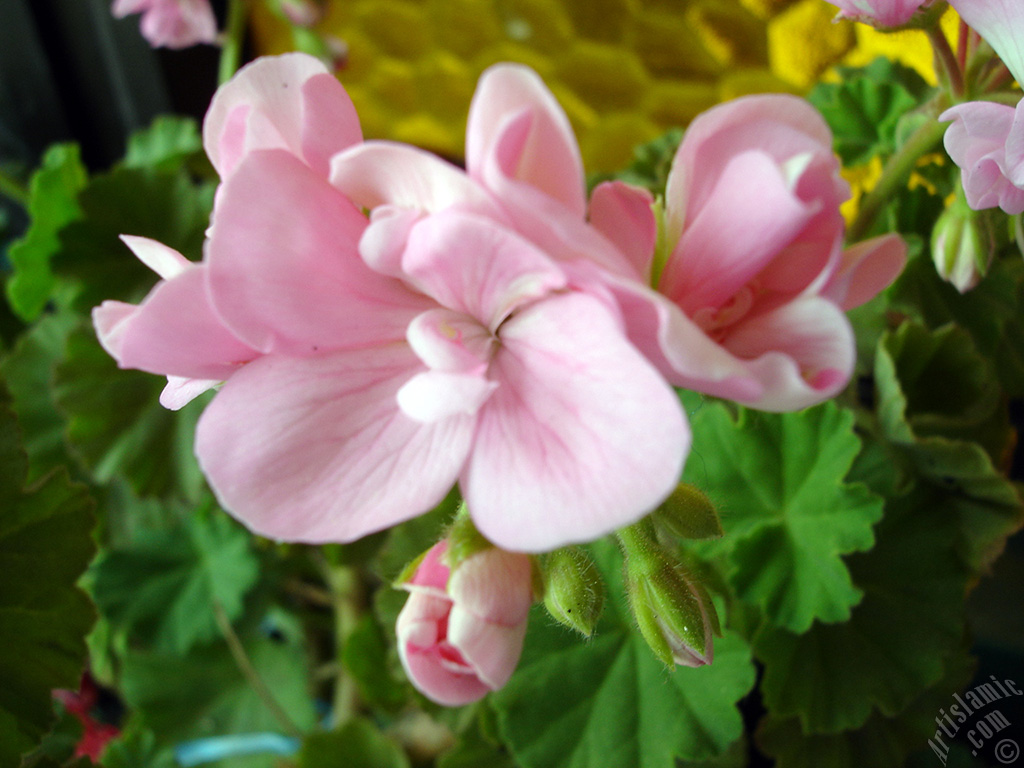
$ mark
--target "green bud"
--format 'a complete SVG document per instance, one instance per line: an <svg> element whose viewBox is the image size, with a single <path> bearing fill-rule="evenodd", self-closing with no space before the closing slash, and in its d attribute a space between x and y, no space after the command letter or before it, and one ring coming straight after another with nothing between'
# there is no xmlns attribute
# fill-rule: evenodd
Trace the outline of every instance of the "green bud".
<svg viewBox="0 0 1024 768"><path fill-rule="evenodd" d="M543 599L545 607L554 619L565 626L589 638L593 633L604 606L605 596L604 583L598 570L586 552L578 547L567 547L551 552L540 560L540 574L543 587Z"/></svg>
<svg viewBox="0 0 1024 768"><path fill-rule="evenodd" d="M691 484L681 483L654 513L654 521L674 535L689 539L704 539L720 537L724 534L718 515L712 502L701 490Z"/></svg>
<svg viewBox="0 0 1024 768"><path fill-rule="evenodd" d="M649 525L642 522L618 533L625 555L624 569L627 597L641 633L657 657L667 665L677 664L694 667L710 664L713 658L713 636L718 628L718 619L708 593L665 548L657 543Z"/></svg>
<svg viewBox="0 0 1024 768"><path fill-rule="evenodd" d="M989 216L985 213L970 209L962 195L958 194L952 203L939 217L932 232L931 247L932 257L939 275L954 286L960 293L965 293L974 287L987 272L995 250L995 243Z"/></svg>
<svg viewBox="0 0 1024 768"><path fill-rule="evenodd" d="M475 554L494 547L476 528L469 515L465 502L461 502L454 521L447 535L448 547L446 562L453 571L464 561Z"/></svg>

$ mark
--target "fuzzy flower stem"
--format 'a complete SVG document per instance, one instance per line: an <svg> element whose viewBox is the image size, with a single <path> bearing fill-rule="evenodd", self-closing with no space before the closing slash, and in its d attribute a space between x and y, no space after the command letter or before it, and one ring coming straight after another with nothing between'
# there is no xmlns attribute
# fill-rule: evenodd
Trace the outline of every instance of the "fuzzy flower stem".
<svg viewBox="0 0 1024 768"><path fill-rule="evenodd" d="M929 27L926 31L932 45L937 63L936 69L941 70L945 76L951 93L956 98L962 97L964 93L964 81L962 69L940 25L936 24Z"/></svg>
<svg viewBox="0 0 1024 768"><path fill-rule="evenodd" d="M247 11L245 0L229 0L226 27L223 37L223 42L219 65L218 81L222 86L233 76L240 66L242 49L246 25Z"/></svg>
<svg viewBox="0 0 1024 768"><path fill-rule="evenodd" d="M870 230L879 214L891 200L898 189L905 185L919 159L926 154L934 150L941 141L947 127L946 123L931 119L915 131L906 142L887 162L877 185L863 198L856 217L847 232L848 243L854 243L864 238Z"/></svg>

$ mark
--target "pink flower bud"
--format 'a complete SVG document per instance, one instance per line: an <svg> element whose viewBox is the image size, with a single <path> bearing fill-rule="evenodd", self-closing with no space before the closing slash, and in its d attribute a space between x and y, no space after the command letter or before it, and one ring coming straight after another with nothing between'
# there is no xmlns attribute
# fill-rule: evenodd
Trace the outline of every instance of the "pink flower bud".
<svg viewBox="0 0 1024 768"><path fill-rule="evenodd" d="M203 43L215 43L217 38L217 27L216 18L208 0L113 0L112 14L118 18L137 13L142 14L140 25L142 35L153 47L184 48Z"/></svg>
<svg viewBox="0 0 1024 768"><path fill-rule="evenodd" d="M468 557L452 573L445 560L448 544L443 540L426 553L409 579L400 585L411 593L398 618L396 629L401 660L411 681L426 696L444 706L460 706L474 701L506 684L517 665L525 636L528 612L532 603L531 562L527 555L490 548Z"/></svg>
<svg viewBox="0 0 1024 768"><path fill-rule="evenodd" d="M840 8L840 16L876 26L893 27L906 24L919 9L928 4L928 0L828 0L831 4Z"/></svg>

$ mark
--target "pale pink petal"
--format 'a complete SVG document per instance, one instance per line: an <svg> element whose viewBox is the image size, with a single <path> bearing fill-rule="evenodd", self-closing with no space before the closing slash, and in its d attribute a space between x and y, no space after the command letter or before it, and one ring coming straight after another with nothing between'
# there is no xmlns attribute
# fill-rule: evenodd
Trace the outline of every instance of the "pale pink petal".
<svg viewBox="0 0 1024 768"><path fill-rule="evenodd" d="M456 205L462 210L480 213L502 222L507 219L489 193L458 168L425 151L410 146L382 141L370 141L351 148L332 158L330 182L358 206L369 209L388 204L430 214Z"/></svg>
<svg viewBox="0 0 1024 768"><path fill-rule="evenodd" d="M918 9L929 0L828 0L834 5L841 9L841 15L852 19L885 27L896 27L907 23Z"/></svg>
<svg viewBox="0 0 1024 768"><path fill-rule="evenodd" d="M444 498L464 463L472 440L473 419L459 416L431 425L418 424L400 412L396 402L397 391L422 365L405 343L374 348L332 353L309 358L262 357L243 367L227 382L202 415L196 432L196 455L222 506L258 534L278 539L307 542L348 542L428 511Z"/></svg>
<svg viewBox="0 0 1024 768"><path fill-rule="evenodd" d="M477 700L486 695L491 689L474 674L472 669L467 666L461 670L456 669L444 659L436 637L438 621L431 615L431 606L424 606L422 602L432 599L428 596L411 594L398 618L396 627L399 655L409 677L419 690L436 702L445 706L461 706Z"/></svg>
<svg viewBox="0 0 1024 768"><path fill-rule="evenodd" d="M227 326L242 340L264 353L311 354L319 351L404 339L407 323L429 304L397 281L374 272L363 262L356 249L367 220L348 200L300 160L280 149L250 153L221 187L208 242L209 282L213 304Z"/></svg>
<svg viewBox="0 0 1024 768"><path fill-rule="evenodd" d="M457 648L471 665L477 676L489 689L496 690L504 686L514 672L520 657L528 624L523 620L509 626L482 621L457 603L452 608L448 624L448 638L450 643Z"/></svg>
<svg viewBox="0 0 1024 768"><path fill-rule="evenodd" d="M513 626L526 621L533 600L530 558L525 555L495 548L484 550L464 560L455 571L447 585L447 590L452 600L460 607L477 619L504 626Z"/></svg>
<svg viewBox="0 0 1024 768"><path fill-rule="evenodd" d="M144 38L153 46L175 48L183 48L202 43L215 43L217 38L216 18L208 0L156 0L143 9L140 24L140 30Z"/></svg>
<svg viewBox="0 0 1024 768"><path fill-rule="evenodd" d="M240 365L256 357L258 353L233 335L221 322L210 306L205 283L205 265L192 264L188 269L172 279L160 282L130 316L125 316L116 327L116 344L112 341L106 302L94 311L101 340L108 349L116 347L115 357L120 367L191 378L223 380L231 376Z"/></svg>
<svg viewBox="0 0 1024 768"><path fill-rule="evenodd" d="M127 327L126 323L134 316L138 309L136 305L114 300L107 300L92 310L92 321L97 333L97 337L103 349L120 364L123 337Z"/></svg>
<svg viewBox="0 0 1024 768"><path fill-rule="evenodd" d="M990 102L967 102L944 111L939 120L954 120L945 132L944 141L947 152L961 170L961 178L967 201L971 208L978 210L998 206L1012 215L1024 212L1024 190L1017 187L1007 178L1007 174L1017 172L1016 162L1011 166L1007 160L1007 143L1015 124L1016 112L1009 106Z"/></svg>
<svg viewBox="0 0 1024 768"><path fill-rule="evenodd" d="M492 363L491 376L500 385L479 413L473 453L459 481L472 516L483 535L503 548L522 551L543 551L574 542L589 541L635 521L655 507L676 485L691 438L675 393L623 337L615 317L597 299L581 294L565 294L540 301L512 316L501 329L501 346Z"/></svg>
<svg viewBox="0 0 1024 768"><path fill-rule="evenodd" d="M858 243L846 249L839 269L822 291L821 295L833 301L843 310L848 310L865 303L893 282L903 269L906 259L907 244L899 235L889 234Z"/></svg>
<svg viewBox="0 0 1024 768"><path fill-rule="evenodd" d="M452 373L440 371L421 372L413 376L397 393L397 401L402 412L410 418L421 423L433 423L458 415L471 416L477 412L497 387L497 383L487 379L485 369L475 373Z"/></svg>
<svg viewBox="0 0 1024 768"><path fill-rule="evenodd" d="M471 105L466 138L467 171L501 196L505 185L509 181L525 183L558 201L579 218L583 218L585 206L583 165L576 140L566 115L538 75L526 66L514 64L500 64L490 68L481 76Z"/></svg>
<svg viewBox="0 0 1024 768"><path fill-rule="evenodd" d="M403 271L416 285L443 306L475 318L492 331L516 308L565 286L566 278L553 262L526 240L484 218L455 211L446 211L423 219L412 228L403 260Z"/></svg>
<svg viewBox="0 0 1024 768"><path fill-rule="evenodd" d="M404 589L411 591L417 591L424 590L431 594L445 596L450 573L449 568L444 560L448 549L448 544L446 539L432 546L424 555L416 567L411 577L399 585Z"/></svg>
<svg viewBox="0 0 1024 768"><path fill-rule="evenodd" d="M121 235L120 239L128 246L139 260L163 279L170 279L181 273L194 264L177 251L155 240L145 237L126 235Z"/></svg>
<svg viewBox="0 0 1024 768"><path fill-rule="evenodd" d="M1024 189L1024 98L1017 105L1014 111L1014 119L1005 143L1005 161L1004 172L1010 182L1019 189Z"/></svg>
<svg viewBox="0 0 1024 768"><path fill-rule="evenodd" d="M473 372L485 369L490 360L496 340L489 330L478 321L463 313L445 308L434 308L419 315L410 324L407 331L407 339L418 356L429 368L447 372Z"/></svg>
<svg viewBox="0 0 1024 768"><path fill-rule="evenodd" d="M1007 66L1019 84L1024 82L1024 5L1018 0L949 0L951 4L966 23L977 31L992 47Z"/></svg>
<svg viewBox="0 0 1024 768"><path fill-rule="evenodd" d="M663 273L660 289L690 314L705 307L718 308L767 266L803 230L815 211L793 195L777 164L766 153L745 152L733 158L726 166L705 204L694 219L689 222Z"/></svg>
<svg viewBox="0 0 1024 768"><path fill-rule="evenodd" d="M153 4L154 0L114 0L111 11L113 16L117 18L122 18L125 16L143 11L146 7Z"/></svg>
<svg viewBox="0 0 1024 768"><path fill-rule="evenodd" d="M223 178L230 173L246 153L261 149L284 149L299 157L322 176L328 175L330 156L362 140L359 121L351 101L343 87L318 59L303 53L292 53L275 57L262 57L244 67L216 93L205 118L203 128L204 145L211 161Z"/></svg>
<svg viewBox="0 0 1024 768"><path fill-rule="evenodd" d="M424 214L417 210L390 205L381 205L372 210L369 223L360 241L359 248L360 253L367 265L381 274L392 276L402 276L401 260L411 228Z"/></svg>
<svg viewBox="0 0 1024 768"><path fill-rule="evenodd" d="M799 409L817 404L838 394L847 384L855 363L855 341L852 330L843 312L830 300L812 296L794 301L771 312L739 324L724 342L726 350L747 361L747 366L764 386L766 392L755 402L747 403L762 410L781 412Z"/></svg>
<svg viewBox="0 0 1024 768"><path fill-rule="evenodd" d="M169 376L167 385L163 389L159 398L160 404L169 410L175 411L179 410L197 397L212 389L221 383L219 380L211 380Z"/></svg>
<svg viewBox="0 0 1024 768"><path fill-rule="evenodd" d="M590 223L619 249L633 266L639 279L645 282L649 280L657 233L657 226L652 209L653 197L646 189L629 185L622 182L615 181L600 183L592 193L589 209Z"/></svg>

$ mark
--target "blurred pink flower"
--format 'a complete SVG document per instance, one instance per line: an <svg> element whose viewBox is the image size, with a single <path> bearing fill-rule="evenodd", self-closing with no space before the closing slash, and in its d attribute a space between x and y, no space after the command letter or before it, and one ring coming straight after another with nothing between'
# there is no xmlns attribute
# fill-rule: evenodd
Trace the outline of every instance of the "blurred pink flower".
<svg viewBox="0 0 1024 768"><path fill-rule="evenodd" d="M655 218L647 212L651 199L647 193L619 183L598 186L590 206L595 225L612 236L644 245L633 254L637 280L611 282L625 317L630 337L673 384L772 411L796 410L831 398L845 386L853 369L855 349L852 331L843 311L871 298L901 271L906 246L892 235L843 251L844 223L838 207L849 194L831 147L831 134L818 113L804 100L789 96L771 95L744 98L715 107L692 122L675 157L667 185L664 219L665 245L655 249Z"/></svg>
<svg viewBox="0 0 1024 768"><path fill-rule="evenodd" d="M828 0L831 4L840 8L840 15L847 18L882 27L895 27L907 23L918 9L929 4L932 0Z"/></svg>
<svg viewBox="0 0 1024 768"><path fill-rule="evenodd" d="M1024 83L1024 4L1017 0L949 0L951 4L965 22L982 36L992 47L1006 65L1018 83Z"/></svg>
<svg viewBox="0 0 1024 768"><path fill-rule="evenodd" d="M478 700L490 691L500 689L511 676L519 660L527 627L528 612L532 603L531 566L529 556L489 548L465 559L452 574L444 561L448 542L442 541L428 551L410 579L401 586L411 593L397 620L396 632L400 657L410 679L423 694L441 705L460 706Z"/></svg>
<svg viewBox="0 0 1024 768"><path fill-rule="evenodd" d="M971 208L979 210L998 206L1008 214L1014 215L1024 211L1024 100L1016 108L992 102L971 102L960 104L944 112L939 119L953 121L945 133L944 142L947 152L961 170L961 177L967 201Z"/></svg>
<svg viewBox="0 0 1024 768"><path fill-rule="evenodd" d="M676 484L690 440L681 408L672 390L625 338L617 309L607 296L580 291L557 261L521 233L490 191L448 163L410 147L383 143L355 145L335 156L325 177L325 156L340 139L301 114L274 70L295 72L295 56L240 76L243 86L211 108L204 135L211 158L222 175L203 265L177 264L181 272L156 288L138 309L108 301L95 311L100 338L122 365L187 379L185 389L219 377L227 380L198 423L195 452L222 505L258 533L293 541L349 541L429 510L458 482L476 524L489 539L511 550L538 551L591 539L634 521L658 504ZM332 88L298 77L309 115L346 115ZM188 279L196 284L178 303L159 300Z"/></svg>
<svg viewBox="0 0 1024 768"><path fill-rule="evenodd" d="M184 48L203 43L215 43L217 39L217 22L208 0L113 0L112 14L118 18L137 13L142 13L140 25L142 35L153 47Z"/></svg>

